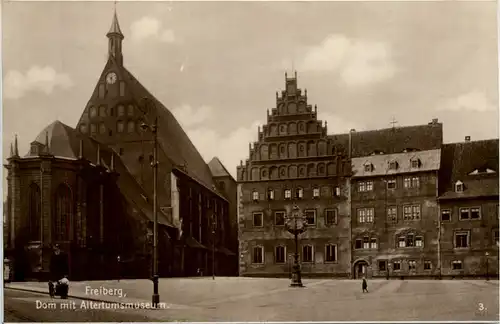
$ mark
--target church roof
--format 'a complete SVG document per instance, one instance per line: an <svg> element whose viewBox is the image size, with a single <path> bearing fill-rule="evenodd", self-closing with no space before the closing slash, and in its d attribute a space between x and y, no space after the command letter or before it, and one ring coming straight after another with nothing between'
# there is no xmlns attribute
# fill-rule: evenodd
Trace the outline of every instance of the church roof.
<svg viewBox="0 0 500 324"><path fill-rule="evenodd" d="M227 176L232 177L230 173L227 170L219 159L220 158L214 157L208 164L208 165L213 177L225 177Z"/></svg>
<svg viewBox="0 0 500 324"><path fill-rule="evenodd" d="M80 152L80 142L83 150L83 158L94 165L97 165L97 152L99 147L100 157L100 164L109 169L111 164L111 156L114 155L114 166L115 170L119 175L117 179L117 183L121 193L126 200L133 211L139 212L140 216L146 219L153 220L153 215L150 204L142 198L148 196L127 169L118 155L111 149L89 137L81 134L71 127L57 120L44 129L37 137L36 142L44 143L48 137L50 154L59 158L65 158L78 159ZM160 223L171 227L171 223L162 213L158 213L158 218Z"/></svg>
<svg viewBox="0 0 500 324"><path fill-rule="evenodd" d="M110 29L108 33L108 35L111 34L118 34L122 36L124 36L123 35L120 28L117 16L116 11L115 11Z"/></svg>
<svg viewBox="0 0 500 324"><path fill-rule="evenodd" d="M499 165L499 139L486 140L467 142L445 144L442 149L441 168L439 178L440 198L442 199L482 197L487 196L498 196L499 192L499 181L498 177ZM455 182L462 181L464 189L463 192L455 192Z"/></svg>
<svg viewBox="0 0 500 324"><path fill-rule="evenodd" d="M158 140L160 147L172 162L176 165L185 169L190 176L202 182L211 189L214 184L211 172L207 164L202 157L185 132L172 113L143 86L125 67L122 67L125 79L128 84L128 89L132 92L134 97L138 100L145 97L150 99L155 104L151 106L153 110L149 115L151 117L157 114L158 118ZM154 120L147 120L148 124Z"/></svg>

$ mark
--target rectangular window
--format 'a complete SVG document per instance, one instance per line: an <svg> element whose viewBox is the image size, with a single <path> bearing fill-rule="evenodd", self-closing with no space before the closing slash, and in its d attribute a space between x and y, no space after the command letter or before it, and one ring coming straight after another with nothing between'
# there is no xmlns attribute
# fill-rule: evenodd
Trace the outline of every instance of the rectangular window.
<svg viewBox="0 0 500 324"><path fill-rule="evenodd" d="M120 83L120 96L123 96L121 97L125 96L125 83L126 82L122 81Z"/></svg>
<svg viewBox="0 0 500 324"><path fill-rule="evenodd" d="M480 208L476 207L470 209L470 218L474 220L475 219L480 219L481 217L480 212Z"/></svg>
<svg viewBox="0 0 500 324"><path fill-rule="evenodd" d="M397 168L397 162L393 161L394 162L390 162L389 165L389 169L392 170L396 170Z"/></svg>
<svg viewBox="0 0 500 324"><path fill-rule="evenodd" d="M412 185L411 183L412 187L413 188L419 188L420 184L419 177L412 177L412 181L411 179Z"/></svg>
<svg viewBox="0 0 500 324"><path fill-rule="evenodd" d="M259 246L253 248L253 263L258 264L263 264L264 262L264 258L263 247Z"/></svg>
<svg viewBox="0 0 500 324"><path fill-rule="evenodd" d="M361 192L365 192L366 190L366 183L364 182L359 182L358 185L358 191Z"/></svg>
<svg viewBox="0 0 500 324"><path fill-rule="evenodd" d="M358 209L357 212L358 219L358 223L365 223L366 221L366 209Z"/></svg>
<svg viewBox="0 0 500 324"><path fill-rule="evenodd" d="M272 189L268 189L267 194L267 199L270 200L274 200L274 190Z"/></svg>
<svg viewBox="0 0 500 324"><path fill-rule="evenodd" d="M310 245L306 245L304 246L303 247L303 252L302 256L303 258L303 262L311 263L314 259L313 252L313 247Z"/></svg>
<svg viewBox="0 0 500 324"><path fill-rule="evenodd" d="M409 268L410 272L412 270L416 270L416 261L414 260L409 260L408 263Z"/></svg>
<svg viewBox="0 0 500 324"><path fill-rule="evenodd" d="M413 159L415 160L411 160L411 168L419 168L419 160L417 159Z"/></svg>
<svg viewBox="0 0 500 324"><path fill-rule="evenodd" d="M464 231L462 232L455 232L455 248L468 248L469 246L469 233L468 231Z"/></svg>
<svg viewBox="0 0 500 324"><path fill-rule="evenodd" d="M460 208L459 212L460 218L460 220L468 220L470 218L469 213L470 212L469 208Z"/></svg>
<svg viewBox="0 0 500 324"><path fill-rule="evenodd" d="M404 180L404 188L411 188L411 178L409 177L405 177Z"/></svg>
<svg viewBox="0 0 500 324"><path fill-rule="evenodd" d="M256 227L262 227L263 225L263 213L259 213L261 212L257 213L254 213L253 216L253 226Z"/></svg>
<svg viewBox="0 0 500 324"><path fill-rule="evenodd" d="M412 215L412 211L411 206L404 206L403 209L404 209L403 218L405 220L410 220Z"/></svg>
<svg viewBox="0 0 500 324"><path fill-rule="evenodd" d="M319 188L313 188L313 198L319 198L320 194L320 192Z"/></svg>
<svg viewBox="0 0 500 324"><path fill-rule="evenodd" d="M413 247L414 245L414 235L410 234L408 234L406 238L406 247Z"/></svg>
<svg viewBox="0 0 500 324"><path fill-rule="evenodd" d="M415 239L415 246L418 247L422 247L423 245L423 241L422 237L417 236Z"/></svg>
<svg viewBox="0 0 500 324"><path fill-rule="evenodd" d="M296 198L301 199L303 198L303 189L301 188L297 188L296 191Z"/></svg>
<svg viewBox="0 0 500 324"><path fill-rule="evenodd" d="M391 206L387 208L387 219L389 223L397 223L397 207L395 206Z"/></svg>
<svg viewBox="0 0 500 324"><path fill-rule="evenodd" d="M451 211L449 210L442 210L441 213L441 221L446 221L444 222L451 221Z"/></svg>
<svg viewBox="0 0 500 324"><path fill-rule="evenodd" d="M462 268L462 261L458 260L454 260L456 261L452 261L452 269L455 270L461 270Z"/></svg>
<svg viewBox="0 0 500 324"><path fill-rule="evenodd" d="M289 189L285 189L285 199L291 199L291 190Z"/></svg>
<svg viewBox="0 0 500 324"><path fill-rule="evenodd" d="M366 191L373 191L373 181L366 181Z"/></svg>
<svg viewBox="0 0 500 324"><path fill-rule="evenodd" d="M362 247L363 242L362 241L361 239L356 239L355 244L355 249L361 249Z"/></svg>
<svg viewBox="0 0 500 324"><path fill-rule="evenodd" d="M369 249L370 247L370 239L368 237L364 237L363 240L363 248L365 249Z"/></svg>
<svg viewBox="0 0 500 324"><path fill-rule="evenodd" d="M275 225L278 226L284 226L285 224L285 212L283 211L279 211L275 212Z"/></svg>
<svg viewBox="0 0 500 324"><path fill-rule="evenodd" d="M326 246L326 252L325 250L326 255L325 258L326 262L336 262L337 260L337 246L333 244L329 244L327 245Z"/></svg>
<svg viewBox="0 0 500 324"><path fill-rule="evenodd" d="M91 124L90 126L91 134L95 134L97 132L97 128L96 124Z"/></svg>
<svg viewBox="0 0 500 324"><path fill-rule="evenodd" d="M425 260L424 263L424 270L431 270L432 268L432 266L431 261L427 260Z"/></svg>
<svg viewBox="0 0 500 324"><path fill-rule="evenodd" d="M257 191L253 191L252 196L253 201L258 201L259 199L259 193Z"/></svg>
<svg viewBox="0 0 500 324"><path fill-rule="evenodd" d="M401 262L399 261L394 261L393 264L393 270L396 271L400 271L401 269Z"/></svg>
<svg viewBox="0 0 500 324"><path fill-rule="evenodd" d="M366 215L366 219L368 223L373 223L374 221L374 209L372 208L367 208L366 213L367 211Z"/></svg>
<svg viewBox="0 0 500 324"><path fill-rule="evenodd" d="M314 210L306 210L305 212L306 222L307 220L307 225L315 225L316 211Z"/></svg>
<svg viewBox="0 0 500 324"><path fill-rule="evenodd" d="M375 238L371 238L370 243L371 250L372 249L377 249L377 240Z"/></svg>
<svg viewBox="0 0 500 324"><path fill-rule="evenodd" d="M98 89L99 94L99 98L102 99L105 97L105 85L103 84L99 84L99 91Z"/></svg>
<svg viewBox="0 0 500 324"><path fill-rule="evenodd" d="M371 172L372 170L372 165L370 164L365 164L364 167L365 172Z"/></svg>
<svg viewBox="0 0 500 324"><path fill-rule="evenodd" d="M340 187L335 187L333 193L334 191L334 196L335 196L339 197L340 195Z"/></svg>
<svg viewBox="0 0 500 324"><path fill-rule="evenodd" d="M379 271L386 271L387 263L384 259L384 261L379 260L378 263L378 267Z"/></svg>
<svg viewBox="0 0 500 324"><path fill-rule="evenodd" d="M335 209L326 209L325 212L325 223L328 225L332 225L337 223L337 210Z"/></svg>
<svg viewBox="0 0 500 324"><path fill-rule="evenodd" d="M275 263L281 264L279 263L285 263L285 258L286 260L285 254L286 256L286 251L284 246L277 246L275 250Z"/></svg>
<svg viewBox="0 0 500 324"><path fill-rule="evenodd" d="M415 205L413 206L412 207L412 220L420 220L421 211L420 209L420 205Z"/></svg>
<svg viewBox="0 0 500 324"><path fill-rule="evenodd" d="M406 247L406 242L405 237L399 237L398 240L398 246L401 247Z"/></svg>
<svg viewBox="0 0 500 324"><path fill-rule="evenodd" d="M374 219L374 209L372 208L361 208L363 209L358 209L357 214L358 212L358 223L373 223Z"/></svg>
<svg viewBox="0 0 500 324"><path fill-rule="evenodd" d="M390 179L392 180L388 180L387 183L387 189L396 189L396 180L394 179Z"/></svg>

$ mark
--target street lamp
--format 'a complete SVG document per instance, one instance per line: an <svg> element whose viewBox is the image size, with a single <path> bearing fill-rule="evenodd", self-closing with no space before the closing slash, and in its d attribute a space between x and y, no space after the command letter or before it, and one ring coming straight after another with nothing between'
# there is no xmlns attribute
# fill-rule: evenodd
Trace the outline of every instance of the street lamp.
<svg viewBox="0 0 500 324"><path fill-rule="evenodd" d="M286 227L289 232L294 235L295 245L294 264L292 269L291 287L303 287L301 279L301 272L298 257L299 259L298 246L298 235L302 234L306 229L306 219L302 214L298 206L294 205L291 215L286 217Z"/></svg>
<svg viewBox="0 0 500 324"><path fill-rule="evenodd" d="M157 247L158 243L158 230L157 199L157 185L158 163L157 140L158 118L155 112L155 119L152 125L147 124L143 122L140 126L143 131L149 130L153 135L153 160L151 163L153 170L153 279L152 277L153 285L153 290L152 301L153 307L157 307L159 303L158 280L159 282L158 269L158 251ZM146 105L149 103L153 104L149 98L142 98Z"/></svg>
<svg viewBox="0 0 500 324"><path fill-rule="evenodd" d="M215 230L216 226L215 217L212 221L212 279L215 280Z"/></svg>
<svg viewBox="0 0 500 324"><path fill-rule="evenodd" d="M489 252L485 252L486 262L486 281L489 281Z"/></svg>

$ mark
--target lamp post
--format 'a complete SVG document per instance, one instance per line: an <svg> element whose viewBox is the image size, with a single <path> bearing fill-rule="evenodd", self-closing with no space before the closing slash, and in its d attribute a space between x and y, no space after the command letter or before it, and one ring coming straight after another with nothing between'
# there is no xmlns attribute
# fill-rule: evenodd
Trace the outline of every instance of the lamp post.
<svg viewBox="0 0 500 324"><path fill-rule="evenodd" d="M486 262L486 281L489 281L489 252L485 252Z"/></svg>
<svg viewBox="0 0 500 324"><path fill-rule="evenodd" d="M298 257L299 259L298 246L298 235L302 234L306 229L306 221L301 212L298 206L295 205L290 216L287 216L286 221L286 225L287 229L294 237L295 245L294 264L292 268L291 287L303 287L301 279L301 272Z"/></svg>
<svg viewBox="0 0 500 324"><path fill-rule="evenodd" d="M149 130L153 135L153 160L151 163L153 170L153 275L152 279L153 283L153 288L152 303L154 308L157 308L159 301L158 282L159 284L158 267L158 251L157 247L158 243L158 230L157 199L157 185L158 163L157 140L158 118L155 112L155 119L153 124L149 125L143 122L141 125L141 129L145 131ZM146 105L151 102L149 98L142 98Z"/></svg>
<svg viewBox="0 0 500 324"><path fill-rule="evenodd" d="M215 225L216 227L215 219L213 219L212 222L212 279L215 280Z"/></svg>

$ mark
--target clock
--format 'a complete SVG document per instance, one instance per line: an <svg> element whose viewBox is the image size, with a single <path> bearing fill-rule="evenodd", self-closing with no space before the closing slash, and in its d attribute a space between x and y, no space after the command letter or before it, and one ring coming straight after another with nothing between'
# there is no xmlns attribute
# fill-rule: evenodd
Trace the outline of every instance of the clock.
<svg viewBox="0 0 500 324"><path fill-rule="evenodd" d="M106 77L106 82L109 84L114 84L116 82L117 78L117 77L116 73L112 72L110 73L108 73Z"/></svg>

